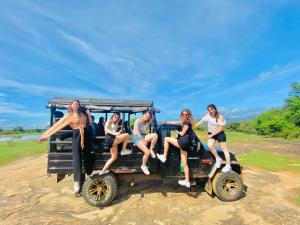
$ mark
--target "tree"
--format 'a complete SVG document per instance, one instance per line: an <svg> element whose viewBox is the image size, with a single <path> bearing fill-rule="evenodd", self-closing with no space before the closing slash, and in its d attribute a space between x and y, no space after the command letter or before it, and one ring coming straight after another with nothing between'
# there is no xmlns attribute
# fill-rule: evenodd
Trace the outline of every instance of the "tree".
<svg viewBox="0 0 300 225"><path fill-rule="evenodd" d="M12 130L16 132L24 132L24 128L21 126L17 126L12 129Z"/></svg>
<svg viewBox="0 0 300 225"><path fill-rule="evenodd" d="M292 86L291 90L289 93L289 98L287 99L286 100L284 108L284 115L287 121L288 121L296 126L300 126L300 83L294 82L293 82L291 86Z"/></svg>
<svg viewBox="0 0 300 225"><path fill-rule="evenodd" d="M299 99L300 95L300 83L296 82L293 82L291 86L292 86L292 90L289 92L289 96L292 97L298 97Z"/></svg>
<svg viewBox="0 0 300 225"><path fill-rule="evenodd" d="M267 111L256 117L255 122L255 127L258 133L264 135L278 136L286 138L296 138L300 136L300 83L293 82L291 86L291 90L289 93L289 97L286 99L284 107L276 109L272 109Z"/></svg>

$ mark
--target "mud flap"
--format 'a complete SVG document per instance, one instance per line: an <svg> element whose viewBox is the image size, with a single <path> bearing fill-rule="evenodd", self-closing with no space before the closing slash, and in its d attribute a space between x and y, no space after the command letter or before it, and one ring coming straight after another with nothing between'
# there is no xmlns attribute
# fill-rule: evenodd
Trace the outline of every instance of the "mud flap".
<svg viewBox="0 0 300 225"><path fill-rule="evenodd" d="M208 178L207 183L206 181L205 187L204 187L206 192L210 195L214 194L213 193L212 185L211 181L212 180Z"/></svg>
<svg viewBox="0 0 300 225"><path fill-rule="evenodd" d="M57 174L57 183L58 183L64 179L66 175L67 174Z"/></svg>

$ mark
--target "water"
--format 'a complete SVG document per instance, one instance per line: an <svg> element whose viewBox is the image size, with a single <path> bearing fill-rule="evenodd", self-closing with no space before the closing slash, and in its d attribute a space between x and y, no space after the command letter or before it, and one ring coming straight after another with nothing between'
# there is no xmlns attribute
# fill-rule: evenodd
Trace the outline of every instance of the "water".
<svg viewBox="0 0 300 225"><path fill-rule="evenodd" d="M41 134L33 134L35 135L31 135L15 136L3 136L1 137L0 135L0 142L9 141L15 141L30 140L38 140L40 138Z"/></svg>

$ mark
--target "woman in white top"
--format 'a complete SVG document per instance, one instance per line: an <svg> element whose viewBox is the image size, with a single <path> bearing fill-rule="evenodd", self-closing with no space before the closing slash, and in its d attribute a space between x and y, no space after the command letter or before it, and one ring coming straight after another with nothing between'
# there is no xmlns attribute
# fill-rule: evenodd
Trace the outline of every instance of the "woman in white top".
<svg viewBox="0 0 300 225"><path fill-rule="evenodd" d="M223 160L220 158L214 146L215 141L218 141L225 156L226 161L226 165L222 168L222 172L225 173L231 171L230 155L226 145L226 136L223 130L226 123L226 122L223 116L219 114L215 105L211 104L207 106L208 113L194 126L196 127L200 125L207 120L208 124L208 146L213 155L215 156L216 160L216 167L220 169Z"/></svg>
<svg viewBox="0 0 300 225"><path fill-rule="evenodd" d="M120 118L120 114L118 113L114 113L107 121L104 128L105 130L105 144L109 147L111 154L111 158L107 161L105 165L100 172L99 175L109 172L107 169L117 158L118 154L118 145L123 142L122 148L121 155L126 155L131 154L131 150L126 149L130 136L128 133L125 133L121 134L121 132L118 132L118 125Z"/></svg>

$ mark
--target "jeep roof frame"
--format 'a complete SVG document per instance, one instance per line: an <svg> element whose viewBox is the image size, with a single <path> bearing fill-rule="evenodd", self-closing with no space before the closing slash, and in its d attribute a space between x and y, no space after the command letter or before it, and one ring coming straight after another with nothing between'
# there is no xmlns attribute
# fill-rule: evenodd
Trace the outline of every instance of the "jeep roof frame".
<svg viewBox="0 0 300 225"><path fill-rule="evenodd" d="M161 111L153 106L153 101L145 100L137 100L115 99L109 99L87 98L74 98L56 97L51 98L46 106L48 108L67 109L70 104L74 99L78 99L81 105L87 109L103 113L111 113L115 112L126 113L137 113L144 112L149 110L153 113L158 113Z"/></svg>

